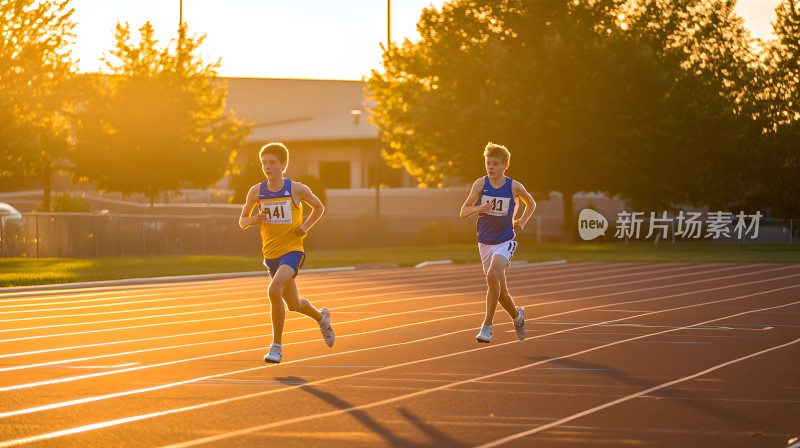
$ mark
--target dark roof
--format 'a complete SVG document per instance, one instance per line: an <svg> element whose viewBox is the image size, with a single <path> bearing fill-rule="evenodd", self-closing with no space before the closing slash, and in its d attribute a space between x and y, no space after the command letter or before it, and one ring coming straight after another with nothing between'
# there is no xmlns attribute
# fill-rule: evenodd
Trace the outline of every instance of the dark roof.
<svg viewBox="0 0 800 448"><path fill-rule="evenodd" d="M233 109L237 116L253 121L252 133L249 140L253 142L292 141L369 140L378 139L377 128L366 121L364 90L365 82L359 81L245 78L222 78L227 82L228 90L226 109ZM352 113L353 109L363 111L357 122Z"/></svg>

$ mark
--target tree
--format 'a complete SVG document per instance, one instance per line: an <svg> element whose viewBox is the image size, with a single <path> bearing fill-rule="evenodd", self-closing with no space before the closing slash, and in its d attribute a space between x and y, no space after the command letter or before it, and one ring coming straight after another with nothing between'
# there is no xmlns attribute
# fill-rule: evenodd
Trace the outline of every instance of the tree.
<svg viewBox="0 0 800 448"><path fill-rule="evenodd" d="M618 14L630 40L646 45L659 62L659 67L649 75L661 78L662 88L657 91L659 102L641 111L650 117L644 124L654 127L642 145L651 145L657 138L658 146L639 158L640 151L620 151L616 155L633 175L627 176L628 184L617 187L620 193L634 202L654 208L688 204L723 207L740 201L747 188L745 180L752 142L752 124L746 108L755 91L756 56L751 49L753 41L733 10L734 2L725 0L707 1L686 0L670 2L649 1L624 3Z"/></svg>
<svg viewBox="0 0 800 448"><path fill-rule="evenodd" d="M41 178L44 186L44 209L49 209L50 185L50 170L55 159L65 154L69 146L69 131L65 115L70 109L69 87L75 68L67 47L73 35L72 9L68 7L69 0L37 1L33 0L0 1L0 177Z"/></svg>
<svg viewBox="0 0 800 448"><path fill-rule="evenodd" d="M757 175L754 180L754 187L749 199L753 206L771 207L774 214L790 217L800 216L800 201L796 200L800 192L800 110L800 0L782 0L776 9L776 20L773 24L775 39L766 44L765 63L761 72L760 92L754 114L756 120L760 125L760 151L757 158L753 158L753 168Z"/></svg>
<svg viewBox="0 0 800 448"><path fill-rule="evenodd" d="M202 187L210 185L221 178L249 134L249 124L238 118L231 112L225 112L226 86L216 78L219 61L207 65L195 53L205 37L187 37L187 25L181 26L177 40L163 48L158 47L153 28L148 21L141 29L138 43L133 42L128 24L116 26L116 46L104 60L111 74L95 78L94 91L78 115L78 141L73 157L79 175L95 182L98 188L129 194L143 193L153 202L161 192L176 190L187 185Z"/></svg>
<svg viewBox="0 0 800 448"><path fill-rule="evenodd" d="M513 153L511 174L536 193L562 192L565 230L573 232L572 195L581 191L603 191L623 196L642 206L663 207L678 203L723 203L735 196L736 163L728 149L737 142L736 94L721 94L724 85L731 92L738 92L736 76L747 68L748 60L740 52L747 47L730 7L716 13L699 0L630 2L625 0L561 1L494 0L481 2L457 1L445 3L441 11L425 9L418 24L421 41L390 47L384 53L384 72L373 71L368 84L375 104L371 114L389 148L386 155L391 164L404 166L425 184L441 184L443 177L471 177L481 174L480 152L488 140L507 145ZM716 40L714 45L703 42L707 38ZM724 48L735 42L734 51ZM714 6L728 5L720 0Z"/></svg>

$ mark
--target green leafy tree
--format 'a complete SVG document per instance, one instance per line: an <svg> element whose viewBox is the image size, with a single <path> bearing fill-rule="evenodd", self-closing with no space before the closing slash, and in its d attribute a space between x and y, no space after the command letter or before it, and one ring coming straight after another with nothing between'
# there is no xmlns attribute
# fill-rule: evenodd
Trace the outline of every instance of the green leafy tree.
<svg viewBox="0 0 800 448"><path fill-rule="evenodd" d="M140 30L140 39L135 43L128 25L118 25L115 34L116 46L104 60L111 75L96 77L94 92L89 96L78 118L78 141L73 157L79 175L96 183L98 188L127 194L143 193L153 202L161 192L176 190L184 186L205 187L217 181L226 173L237 150L244 147L250 125L225 109L226 85L216 77L219 62L207 64L195 53L205 37L188 37L186 24L180 28L177 40L160 49L155 39L153 27L148 21Z"/></svg>
<svg viewBox="0 0 800 448"><path fill-rule="evenodd" d="M800 202L797 198L800 193L800 111L800 0L783 0L776 9L776 20L772 23L776 38L766 43L765 63L760 74L760 92L753 115L760 126L759 153L753 158L751 166L754 173L754 186L748 198L752 208L770 208L774 214L787 217L800 217Z"/></svg>
<svg viewBox="0 0 800 448"><path fill-rule="evenodd" d="M728 152L740 134L731 131L739 124L736 111L738 75L748 68L745 40L730 8L716 14L698 1L666 2L637 2L601 0L583 2L496 0L480 2L454 1L443 4L442 10L425 9L418 24L421 40L390 47L384 54L384 72L373 71L368 85L375 104L371 114L389 148L385 155L394 166L403 165L424 184L439 185L445 176L466 178L482 174L480 154L487 140L507 145L512 150L512 169L508 173L536 192L560 191L564 200L566 230L573 231L572 196L580 191L606 191L632 200L637 205L657 207L680 203L723 203L734 197L730 170L738 159ZM716 45L704 44L703 39L727 36ZM735 42L736 57L729 56L724 46ZM731 27L732 33L716 29L723 26ZM737 62L735 71L727 66Z"/></svg>
<svg viewBox="0 0 800 448"><path fill-rule="evenodd" d="M735 3L726 0L706 1L688 0L665 2L652 0L641 2L625 2L617 13L619 25L625 29L626 38L645 46L658 65L646 75L658 80L660 88L638 93L646 107L639 112L645 119L640 123L649 128L638 146L646 150L626 148L616 153L621 167L627 167L629 173L614 191L648 208L667 208L675 204L691 204L723 207L739 201L746 192L747 163L750 156L754 126L746 110L756 91L757 55L751 50L753 41L733 9Z"/></svg>
<svg viewBox="0 0 800 448"><path fill-rule="evenodd" d="M69 112L71 99L69 94L75 67L68 46L73 35L72 9L68 6L69 0L38 1L34 0L16 0L12 1L0 1L0 178L28 179L33 178L41 179L44 189L44 208L49 209L50 187L50 171L56 159L64 155L68 148L70 135L65 114Z"/></svg>

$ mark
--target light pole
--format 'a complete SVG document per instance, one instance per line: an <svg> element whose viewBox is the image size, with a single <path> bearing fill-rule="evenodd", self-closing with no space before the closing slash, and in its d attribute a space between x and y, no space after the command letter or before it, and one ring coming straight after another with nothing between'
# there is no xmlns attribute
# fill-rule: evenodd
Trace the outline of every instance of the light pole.
<svg viewBox="0 0 800 448"><path fill-rule="evenodd" d="M375 171L376 193L376 218L380 219L380 168L382 156L381 155L381 143L379 139L376 157ZM387 54L391 55L390 49L391 41L391 0L387 0L387 43L386 48Z"/></svg>

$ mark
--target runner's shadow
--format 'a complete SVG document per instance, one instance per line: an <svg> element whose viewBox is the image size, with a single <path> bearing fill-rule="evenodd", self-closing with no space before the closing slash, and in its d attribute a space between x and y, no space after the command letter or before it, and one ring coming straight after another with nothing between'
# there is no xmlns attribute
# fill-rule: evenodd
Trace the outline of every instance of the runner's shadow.
<svg viewBox="0 0 800 448"><path fill-rule="evenodd" d="M425 434L430 439L430 443L422 443L409 440L395 434L388 428L362 410L353 409L346 412L354 417L370 430L384 439L388 446L399 448L418 448L451 447L457 448L466 447L467 445L446 435L404 408L397 408L398 412L410 423ZM356 406L330 393L311 386L302 378L291 376L289 377L278 377L274 379L281 383L297 387L341 410L346 410Z"/></svg>
<svg viewBox="0 0 800 448"><path fill-rule="evenodd" d="M766 424L762 419L737 413L714 404L710 400L680 389L681 382L673 386L657 390L645 395L653 397L673 400L688 407L728 422L744 422L761 427ZM555 359L548 357L527 357L530 361L538 362L548 360L553 364L563 366L564 370L584 370L600 374L641 390L646 390L671 380L666 380L658 383L633 377L621 370L610 366L579 361L571 359Z"/></svg>

